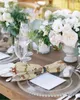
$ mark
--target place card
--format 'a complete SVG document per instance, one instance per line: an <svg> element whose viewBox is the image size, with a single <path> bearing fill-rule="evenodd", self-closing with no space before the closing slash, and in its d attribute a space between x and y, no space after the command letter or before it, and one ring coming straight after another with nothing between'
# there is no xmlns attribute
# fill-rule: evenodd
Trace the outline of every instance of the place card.
<svg viewBox="0 0 80 100"><path fill-rule="evenodd" d="M0 52L0 60L5 58L10 57L10 56L4 53Z"/></svg>
<svg viewBox="0 0 80 100"><path fill-rule="evenodd" d="M35 78L30 80L30 82L31 82L45 89L49 90L56 87L57 86L65 82L66 80L57 76L53 75L49 73L45 73Z"/></svg>

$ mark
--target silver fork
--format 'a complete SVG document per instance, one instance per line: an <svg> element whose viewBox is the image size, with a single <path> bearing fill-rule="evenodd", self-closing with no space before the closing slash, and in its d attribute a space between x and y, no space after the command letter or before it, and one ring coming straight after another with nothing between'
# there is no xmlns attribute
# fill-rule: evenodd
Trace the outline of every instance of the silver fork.
<svg viewBox="0 0 80 100"><path fill-rule="evenodd" d="M73 93L63 95L63 96L57 99L58 100L68 100L78 93L80 90L80 86L77 90L72 92Z"/></svg>
<svg viewBox="0 0 80 100"><path fill-rule="evenodd" d="M76 72L80 73L80 62L75 69Z"/></svg>
<svg viewBox="0 0 80 100"><path fill-rule="evenodd" d="M64 100L68 100L74 96L80 91L80 86L77 90L69 94L68 95Z"/></svg>
<svg viewBox="0 0 80 100"><path fill-rule="evenodd" d="M80 93L78 93L75 95L75 99L73 100L78 100L76 99L80 98Z"/></svg>

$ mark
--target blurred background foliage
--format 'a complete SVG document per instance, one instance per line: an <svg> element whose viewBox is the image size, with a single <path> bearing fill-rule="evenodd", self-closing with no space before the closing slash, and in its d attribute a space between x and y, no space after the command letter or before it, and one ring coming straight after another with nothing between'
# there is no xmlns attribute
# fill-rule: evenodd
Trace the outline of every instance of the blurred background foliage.
<svg viewBox="0 0 80 100"><path fill-rule="evenodd" d="M53 1L53 5L58 7L62 9L65 8L67 8L73 10L80 10L80 0L51 0Z"/></svg>
<svg viewBox="0 0 80 100"><path fill-rule="evenodd" d="M51 3L52 6L55 7L62 9L67 8L73 11L74 10L80 10L80 0L16 0L19 2L32 2L32 3L40 1L46 1L47 3ZM4 5L2 4L0 3L0 5ZM1 1L3 0L0 0ZM9 0L9 1L10 1L11 0ZM13 1L14 1L15 0L13 0Z"/></svg>

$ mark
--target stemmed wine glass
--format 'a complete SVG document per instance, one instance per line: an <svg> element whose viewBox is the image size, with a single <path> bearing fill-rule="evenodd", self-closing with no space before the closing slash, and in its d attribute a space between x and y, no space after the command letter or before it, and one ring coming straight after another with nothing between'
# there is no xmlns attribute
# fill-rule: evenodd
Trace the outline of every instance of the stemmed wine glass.
<svg viewBox="0 0 80 100"><path fill-rule="evenodd" d="M14 49L16 56L21 60L19 61L23 62L31 60L31 57L28 57L32 55L32 54L33 53L28 51L28 46L31 41L29 38L22 36L21 37L20 35L16 37L15 41L15 45Z"/></svg>

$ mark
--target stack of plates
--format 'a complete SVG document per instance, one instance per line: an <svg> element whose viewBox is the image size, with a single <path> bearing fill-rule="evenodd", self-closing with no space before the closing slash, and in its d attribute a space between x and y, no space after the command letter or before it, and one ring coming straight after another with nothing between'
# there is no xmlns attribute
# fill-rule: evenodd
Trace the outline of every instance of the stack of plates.
<svg viewBox="0 0 80 100"><path fill-rule="evenodd" d="M18 60L18 59L15 54L11 55L10 55L0 52L0 64L4 64L13 62L17 60Z"/></svg>

